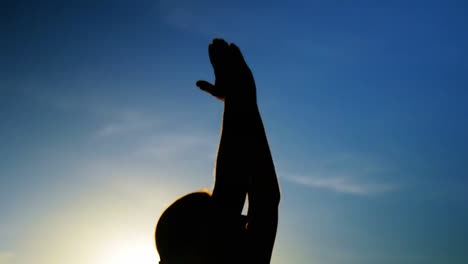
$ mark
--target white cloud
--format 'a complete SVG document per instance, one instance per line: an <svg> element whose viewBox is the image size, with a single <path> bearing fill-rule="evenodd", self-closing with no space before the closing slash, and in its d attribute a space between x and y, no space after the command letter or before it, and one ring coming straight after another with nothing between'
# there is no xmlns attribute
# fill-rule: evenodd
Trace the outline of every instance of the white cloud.
<svg viewBox="0 0 468 264"><path fill-rule="evenodd" d="M390 184L384 183L371 183L367 182L359 181L350 177L318 177L296 176L291 176L287 178L288 180L295 183L306 187L322 189L328 190L336 192L349 194L356 195L369 195L388 192L396 190L396 186Z"/></svg>

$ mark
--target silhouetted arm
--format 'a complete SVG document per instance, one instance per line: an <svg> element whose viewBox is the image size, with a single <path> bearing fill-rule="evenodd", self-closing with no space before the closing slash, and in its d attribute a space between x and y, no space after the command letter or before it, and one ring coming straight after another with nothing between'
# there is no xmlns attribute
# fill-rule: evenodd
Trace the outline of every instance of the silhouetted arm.
<svg viewBox="0 0 468 264"><path fill-rule="evenodd" d="M245 199L246 191L249 196L249 209L248 214L249 220L247 234L248 238L247 255L252 259L246 260L250 263L265 264L270 262L271 255L276 234L280 193L273 162L256 100L255 84L251 71L245 62L239 49L233 44L229 45L221 40L214 40L210 47L210 58L215 70L216 82L214 86L204 81L198 81L197 86L225 102L221 137L216 164L216 180L213 192L213 199L224 207L234 217L240 215Z"/></svg>
<svg viewBox="0 0 468 264"><path fill-rule="evenodd" d="M249 219L247 232L249 245L248 248L251 259L249 263L270 263L270 260L275 240L278 221L278 208L280 200L280 192L275 170L262 121L258 109L250 114L249 124L253 138L249 152L250 168L252 175L248 190L249 203L248 214Z"/></svg>
<svg viewBox="0 0 468 264"><path fill-rule="evenodd" d="M239 217L243 208L246 197L249 179L249 175L246 171L243 160L239 153L244 153L247 147L245 137L248 133L247 128L243 126L243 114L240 113L241 108L237 107L237 103L234 103L232 94L234 89L237 89L237 83L233 81L237 75L237 67L233 60L232 45L230 47L224 40L216 39L209 45L209 57L215 73L215 86L205 81L198 81L197 84L201 89L211 94L224 102L224 108L220 142L217 155L215 171L215 184L213 190L212 197L215 202L233 221Z"/></svg>
<svg viewBox="0 0 468 264"><path fill-rule="evenodd" d="M215 183L212 196L214 200L227 210L236 219L240 216L245 202L248 186L250 173L245 165L248 160L244 159L243 154L248 150L247 146L251 140L247 139L249 135L248 126L243 125L245 121L242 117L248 115L234 105L231 105L229 99L226 99L224 106L223 118L220 142L218 150L215 172Z"/></svg>

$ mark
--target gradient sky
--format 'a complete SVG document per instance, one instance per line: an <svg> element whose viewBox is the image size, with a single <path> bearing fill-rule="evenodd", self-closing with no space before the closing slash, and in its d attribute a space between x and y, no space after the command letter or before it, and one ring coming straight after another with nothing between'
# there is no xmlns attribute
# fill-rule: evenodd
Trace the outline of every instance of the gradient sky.
<svg viewBox="0 0 468 264"><path fill-rule="evenodd" d="M2 38L0 44L0 264L105 264L156 263L158 259L153 240L154 227L161 212L177 197L196 189L211 188L223 105L197 89L194 83L200 79L214 80L206 46L216 36L239 44L255 75L259 103L282 188L279 229L272 263L328 264L467 263L468 257L468 29L468 5L466 1L221 1L111 1L2 1L0 15Z"/></svg>

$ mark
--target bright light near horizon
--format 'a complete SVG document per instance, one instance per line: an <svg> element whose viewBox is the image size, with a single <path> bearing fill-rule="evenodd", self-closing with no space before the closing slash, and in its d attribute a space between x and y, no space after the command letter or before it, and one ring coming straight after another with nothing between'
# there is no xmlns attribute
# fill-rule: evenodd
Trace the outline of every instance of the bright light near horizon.
<svg viewBox="0 0 468 264"><path fill-rule="evenodd" d="M106 263L107 264L153 264L158 263L159 259L157 255L155 246L150 243L145 243L141 241L123 240L113 242L103 249L103 253L99 258L96 264Z"/></svg>
<svg viewBox="0 0 468 264"><path fill-rule="evenodd" d="M139 163L137 168L132 165L122 164L117 161L92 161L98 164L94 166L81 166L88 167L85 171L74 172L78 177L82 175L93 175L97 178L101 175L111 175L113 179L81 186L83 191L69 197L63 194L69 190L67 188L55 196L56 200L62 199L60 203L55 206L45 206L46 202L39 202L34 206L41 208L39 217L21 228L18 234L18 244L10 251L4 253L0 247L0 264L48 264L52 263L83 264L157 264L159 259L154 240L155 226L160 215L168 205L179 195L187 192L190 188L189 184L171 185L162 184L154 175L171 173L160 172L156 169L148 168ZM76 192L75 186L71 185L72 193ZM131 179L126 175L132 175Z"/></svg>

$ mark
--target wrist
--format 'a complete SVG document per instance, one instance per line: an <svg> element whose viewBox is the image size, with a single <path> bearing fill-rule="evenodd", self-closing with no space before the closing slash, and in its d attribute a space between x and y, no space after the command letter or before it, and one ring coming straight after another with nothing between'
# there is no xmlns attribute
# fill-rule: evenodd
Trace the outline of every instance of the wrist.
<svg viewBox="0 0 468 264"><path fill-rule="evenodd" d="M225 110L234 112L239 113L253 113L258 112L258 105L256 100L254 99L248 100L242 99L244 100L236 100L236 98L228 97L226 97L224 101L224 106Z"/></svg>

